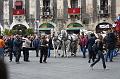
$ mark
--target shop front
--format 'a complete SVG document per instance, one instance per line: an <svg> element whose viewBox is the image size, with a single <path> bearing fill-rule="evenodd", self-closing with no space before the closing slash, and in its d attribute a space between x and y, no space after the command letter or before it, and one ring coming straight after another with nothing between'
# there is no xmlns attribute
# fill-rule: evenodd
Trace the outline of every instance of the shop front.
<svg viewBox="0 0 120 79"><path fill-rule="evenodd" d="M43 23L39 26L39 30L40 34L50 34L51 30L52 29L56 27L52 24L50 23Z"/></svg>
<svg viewBox="0 0 120 79"><path fill-rule="evenodd" d="M80 29L84 28L83 27L82 24L78 23L71 23L69 24L68 24L66 29L69 34L71 33L75 33L76 34L80 33Z"/></svg>

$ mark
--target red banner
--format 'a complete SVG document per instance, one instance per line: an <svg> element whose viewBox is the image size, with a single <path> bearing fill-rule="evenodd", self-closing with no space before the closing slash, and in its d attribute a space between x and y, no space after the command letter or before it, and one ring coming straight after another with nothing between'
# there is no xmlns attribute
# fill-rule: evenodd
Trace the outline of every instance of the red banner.
<svg viewBox="0 0 120 79"><path fill-rule="evenodd" d="M24 15L25 14L25 10L23 9L13 9L13 15Z"/></svg>
<svg viewBox="0 0 120 79"><path fill-rule="evenodd" d="M23 2L21 1L16 1L15 4L15 6L22 6L23 4Z"/></svg>
<svg viewBox="0 0 120 79"><path fill-rule="evenodd" d="M80 8L68 8L68 14L80 14Z"/></svg>

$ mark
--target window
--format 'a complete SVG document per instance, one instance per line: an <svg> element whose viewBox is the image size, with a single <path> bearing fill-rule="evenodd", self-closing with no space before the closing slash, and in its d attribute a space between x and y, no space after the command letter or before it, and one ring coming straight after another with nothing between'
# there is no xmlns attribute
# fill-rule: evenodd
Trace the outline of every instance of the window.
<svg viewBox="0 0 120 79"><path fill-rule="evenodd" d="M108 0L100 0L100 17L109 17L109 15L108 8L109 10L108 5Z"/></svg>
<svg viewBox="0 0 120 79"><path fill-rule="evenodd" d="M16 6L16 9L22 9L22 6Z"/></svg>
<svg viewBox="0 0 120 79"><path fill-rule="evenodd" d="M78 0L71 0L71 8L78 8Z"/></svg>
<svg viewBox="0 0 120 79"><path fill-rule="evenodd" d="M103 10L103 13L108 13L108 0L100 0L100 10Z"/></svg>
<svg viewBox="0 0 120 79"><path fill-rule="evenodd" d="M43 0L43 6L46 7L50 7L50 0Z"/></svg>
<svg viewBox="0 0 120 79"><path fill-rule="evenodd" d="M23 3L22 1L16 1L15 4L16 9L22 9Z"/></svg>
<svg viewBox="0 0 120 79"><path fill-rule="evenodd" d="M43 10L43 15L50 15L50 0L43 0L43 7L44 5Z"/></svg>

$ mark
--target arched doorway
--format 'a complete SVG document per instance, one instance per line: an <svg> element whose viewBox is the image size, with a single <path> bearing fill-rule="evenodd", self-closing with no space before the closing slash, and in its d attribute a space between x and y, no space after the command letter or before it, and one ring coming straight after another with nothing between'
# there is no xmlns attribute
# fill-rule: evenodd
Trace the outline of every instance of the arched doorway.
<svg viewBox="0 0 120 79"><path fill-rule="evenodd" d="M21 24L16 24L18 25L13 26L12 30L14 31L14 35L15 34L25 35L26 33L26 31L27 27Z"/></svg>
<svg viewBox="0 0 120 79"><path fill-rule="evenodd" d="M49 23L44 23L39 26L39 31L42 35L42 33L46 34L50 34L50 30L54 28L54 25L53 25Z"/></svg>
<svg viewBox="0 0 120 79"><path fill-rule="evenodd" d="M96 33L102 33L104 31L112 30L113 29L112 24L111 24L107 22L101 22L103 23L99 23L96 27Z"/></svg>
<svg viewBox="0 0 120 79"><path fill-rule="evenodd" d="M84 27L79 23L71 23L69 24L68 24L66 29L68 33L73 33L77 34L81 32L80 31L81 27Z"/></svg>

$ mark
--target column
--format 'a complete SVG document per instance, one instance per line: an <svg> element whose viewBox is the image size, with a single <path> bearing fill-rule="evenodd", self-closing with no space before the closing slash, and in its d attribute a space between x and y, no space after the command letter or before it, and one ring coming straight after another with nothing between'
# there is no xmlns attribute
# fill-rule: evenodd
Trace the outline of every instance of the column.
<svg viewBox="0 0 120 79"><path fill-rule="evenodd" d="M9 1L4 1L4 6L3 10L4 16L3 14L4 22L4 28L9 28Z"/></svg>
<svg viewBox="0 0 120 79"><path fill-rule="evenodd" d="M68 4L68 8L71 8L71 4L70 0L67 0Z"/></svg>

